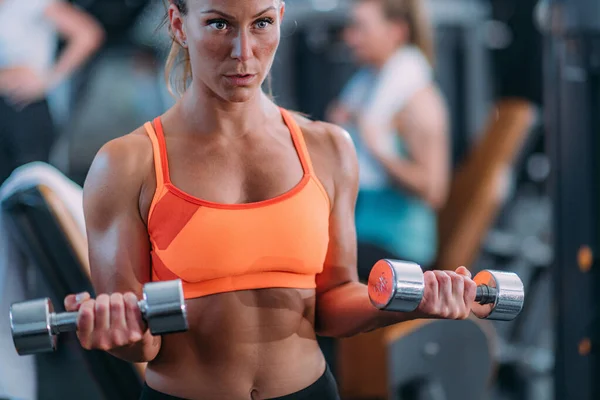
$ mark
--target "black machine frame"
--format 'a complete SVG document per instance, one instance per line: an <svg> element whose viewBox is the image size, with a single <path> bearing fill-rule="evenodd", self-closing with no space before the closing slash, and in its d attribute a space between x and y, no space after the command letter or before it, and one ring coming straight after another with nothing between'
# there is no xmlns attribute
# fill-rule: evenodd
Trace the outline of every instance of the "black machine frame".
<svg viewBox="0 0 600 400"><path fill-rule="evenodd" d="M600 369L598 354L600 343L600 302L595 295L595 288L600 282L598 256L600 249L600 48L600 2L587 0L540 1L541 25L546 34L544 53L545 59L545 119L547 130L547 149L552 161L553 170L550 188L554 203L554 238L555 252L554 275L556 347L555 356L555 400L569 399L588 400L600 398Z"/></svg>

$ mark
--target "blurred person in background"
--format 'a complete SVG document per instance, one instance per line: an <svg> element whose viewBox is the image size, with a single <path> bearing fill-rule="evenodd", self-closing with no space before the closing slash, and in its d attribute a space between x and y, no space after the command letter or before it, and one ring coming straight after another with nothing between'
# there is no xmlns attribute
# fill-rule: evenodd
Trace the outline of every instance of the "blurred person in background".
<svg viewBox="0 0 600 400"><path fill-rule="evenodd" d="M350 23L345 33L345 39L361 66L344 88L339 98L329 110L329 120L343 126L351 133L357 149L360 168L360 189L356 210L356 225L358 240L358 262L360 279L367 280L372 265L381 258L393 258L416 262L425 267L433 262L437 249L437 211L445 202L449 177L449 154L447 108L433 79L433 66L434 54L432 32L421 0L356 0L353 4Z"/></svg>
<svg viewBox="0 0 600 400"><path fill-rule="evenodd" d="M18 166L35 161L48 162L49 154L55 138L55 129L47 98L50 92L67 79L102 45L104 34L102 27L89 15L63 0L0 0L0 185ZM63 38L66 43L58 58L55 57L59 38Z"/></svg>

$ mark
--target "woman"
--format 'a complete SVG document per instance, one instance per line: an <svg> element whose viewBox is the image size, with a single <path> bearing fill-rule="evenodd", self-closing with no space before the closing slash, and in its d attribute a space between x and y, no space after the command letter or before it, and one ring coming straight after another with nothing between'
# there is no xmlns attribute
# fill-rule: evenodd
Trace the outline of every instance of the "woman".
<svg viewBox="0 0 600 400"><path fill-rule="evenodd" d="M307 398L338 399L336 385L317 343L316 334L337 337L351 335L417 317L466 318L475 295L475 285L465 267L452 272L427 273L427 293L415 313L380 312L370 304L366 286L357 282L355 252L354 208L359 173L353 146L344 130L330 124L309 121L279 108L261 89L279 44L284 5L280 0L172 0L168 9L168 21L174 42L170 65L178 65L177 56L182 55L185 87L176 104L163 115L130 134L107 143L95 158L83 191L93 284L99 296L92 301L86 293L64 299L67 310L79 310L78 337L84 349L103 349L124 360L148 363L142 399L302 399ZM136 303L145 282L182 278L188 311L189 331L153 338L142 321Z"/></svg>
<svg viewBox="0 0 600 400"><path fill-rule="evenodd" d="M48 162L49 155L54 139L54 126L46 98L50 92L68 78L98 49L102 42L104 33L99 24L90 16L63 0L0 0L0 185L18 166L34 161ZM59 36L65 40L65 46L55 63L54 60Z"/></svg>
<svg viewBox="0 0 600 400"><path fill-rule="evenodd" d="M426 20L421 0L360 0L354 3L351 23L346 33L346 40L362 67L346 86L337 105L332 109L330 118L333 122L344 125L351 133L356 144L361 172L360 191L356 211L360 279L367 279L371 266L380 258L399 258L416 262L425 267L431 264L437 249L436 211L443 205L447 189L449 172L446 108L433 81L433 48L430 29Z"/></svg>

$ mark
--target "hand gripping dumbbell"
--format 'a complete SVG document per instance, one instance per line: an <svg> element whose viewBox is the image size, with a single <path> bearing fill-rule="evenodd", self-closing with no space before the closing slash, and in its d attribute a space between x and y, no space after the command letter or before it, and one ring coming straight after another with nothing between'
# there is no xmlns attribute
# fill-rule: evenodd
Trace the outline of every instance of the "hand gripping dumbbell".
<svg viewBox="0 0 600 400"><path fill-rule="evenodd" d="M400 312L412 312L419 306L424 294L424 273L419 265L411 262L398 261L385 259L377 262L373 267L369 275L368 288L369 297L373 305L379 309ZM477 286L477 292L472 311L478 318L485 319L508 321L512 320L521 312L524 302L524 288L521 280L515 273L500 271L484 270L477 274L473 279Z"/></svg>
<svg viewBox="0 0 600 400"><path fill-rule="evenodd" d="M78 312L71 312L55 313L53 305L50 299L46 298L11 304L10 312L10 321L13 340L18 355L27 355L55 351L57 344L57 334L77 330L77 324ZM143 288L143 299L137 303L152 335L182 332L188 330L187 313L181 280L146 283Z"/></svg>

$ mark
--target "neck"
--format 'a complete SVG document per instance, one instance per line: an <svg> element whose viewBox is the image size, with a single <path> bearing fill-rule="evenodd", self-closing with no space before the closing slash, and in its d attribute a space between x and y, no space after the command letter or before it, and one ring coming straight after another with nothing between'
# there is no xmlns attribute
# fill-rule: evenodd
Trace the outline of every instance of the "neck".
<svg viewBox="0 0 600 400"><path fill-rule="evenodd" d="M182 119L189 128L191 132L209 134L216 134L230 136L239 136L251 132L255 132L265 125L265 120L273 111L276 107L273 103L261 90L257 90L255 94L246 101L234 103L220 98L206 88L201 88L196 85L192 84L186 92L180 102L180 111Z"/></svg>
<svg viewBox="0 0 600 400"><path fill-rule="evenodd" d="M401 47L397 47L389 49L381 54L380 57L373 62L373 66L378 70L382 69L392 56L405 47L403 46Z"/></svg>

